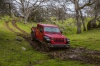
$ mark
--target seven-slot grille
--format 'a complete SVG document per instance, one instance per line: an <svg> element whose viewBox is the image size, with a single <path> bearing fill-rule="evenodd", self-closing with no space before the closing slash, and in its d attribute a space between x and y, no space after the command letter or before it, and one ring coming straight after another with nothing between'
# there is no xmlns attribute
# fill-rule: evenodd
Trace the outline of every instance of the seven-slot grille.
<svg viewBox="0 0 100 66"><path fill-rule="evenodd" d="M54 42L64 42L64 38L54 38Z"/></svg>

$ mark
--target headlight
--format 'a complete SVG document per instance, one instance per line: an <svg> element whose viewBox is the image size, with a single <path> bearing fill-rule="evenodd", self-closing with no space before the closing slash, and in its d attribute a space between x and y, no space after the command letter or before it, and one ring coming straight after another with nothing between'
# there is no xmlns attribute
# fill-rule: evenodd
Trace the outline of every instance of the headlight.
<svg viewBox="0 0 100 66"><path fill-rule="evenodd" d="M50 38L48 36L44 36L44 38L48 41L50 41Z"/></svg>
<svg viewBox="0 0 100 66"><path fill-rule="evenodd" d="M50 38L45 39L48 41L50 41Z"/></svg>

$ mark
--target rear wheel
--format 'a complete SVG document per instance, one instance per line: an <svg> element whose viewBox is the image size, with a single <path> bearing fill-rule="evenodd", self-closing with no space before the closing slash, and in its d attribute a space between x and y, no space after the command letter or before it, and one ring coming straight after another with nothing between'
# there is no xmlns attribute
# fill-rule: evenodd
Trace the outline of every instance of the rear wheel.
<svg viewBox="0 0 100 66"><path fill-rule="evenodd" d="M31 35L31 40L34 41L35 39L35 34L32 30Z"/></svg>

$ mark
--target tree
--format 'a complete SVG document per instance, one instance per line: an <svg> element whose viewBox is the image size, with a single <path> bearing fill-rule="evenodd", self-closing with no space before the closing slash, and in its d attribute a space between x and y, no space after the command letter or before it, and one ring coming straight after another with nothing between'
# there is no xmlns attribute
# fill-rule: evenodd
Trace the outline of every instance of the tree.
<svg viewBox="0 0 100 66"><path fill-rule="evenodd" d="M97 19L98 23L99 21L98 27L100 27L100 15Z"/></svg>
<svg viewBox="0 0 100 66"><path fill-rule="evenodd" d="M81 10L80 9L80 14L83 26L83 31L86 31L86 28L84 18Z"/></svg>
<svg viewBox="0 0 100 66"><path fill-rule="evenodd" d="M66 0L61 1L63 0L51 0L47 2L49 2L49 3L46 8L48 12L48 15L54 17L55 17L56 20L59 21L57 20L62 20L62 24L63 22L63 20L66 19L66 9L67 11L66 6L67 8L66 4Z"/></svg>
<svg viewBox="0 0 100 66"><path fill-rule="evenodd" d="M43 22L44 21L44 17L46 16L43 15L47 15L43 13L46 11L42 8L44 7L39 6L36 11L33 11L29 17L29 20L32 21L39 22ZM33 8L33 10L34 10L34 9Z"/></svg>
<svg viewBox="0 0 100 66"><path fill-rule="evenodd" d="M17 1L19 0L14 0L13 3L16 3L17 7L18 7L21 14L23 15L24 19L24 23L26 24L30 15L33 11L34 8L34 12L38 7L40 4L41 6L41 2L42 3L46 0L21 0ZM32 2L32 3L31 4L31 2Z"/></svg>
<svg viewBox="0 0 100 66"><path fill-rule="evenodd" d="M93 6L92 5L93 9L93 12L94 10L93 15L94 15L93 19L90 20L87 25L87 29L90 30L90 29L98 27L99 25L97 27L96 21L99 21L99 18L98 18L100 15L100 7L99 9L100 4L100 0L95 0L95 2Z"/></svg>
<svg viewBox="0 0 100 66"><path fill-rule="evenodd" d="M95 1L87 0L89 1L86 0L86 3L80 6L79 2L80 4L80 0L69 0L74 4L75 8L76 15L77 27L77 34L80 34L81 32L81 21L82 21L84 29L85 31L86 29L84 19L81 11L84 7L92 5L94 2ZM80 18L80 16L81 16L81 17Z"/></svg>
<svg viewBox="0 0 100 66"><path fill-rule="evenodd" d="M6 14L10 15L11 13L11 7L10 3L5 0L0 0L0 11L1 15L5 15Z"/></svg>

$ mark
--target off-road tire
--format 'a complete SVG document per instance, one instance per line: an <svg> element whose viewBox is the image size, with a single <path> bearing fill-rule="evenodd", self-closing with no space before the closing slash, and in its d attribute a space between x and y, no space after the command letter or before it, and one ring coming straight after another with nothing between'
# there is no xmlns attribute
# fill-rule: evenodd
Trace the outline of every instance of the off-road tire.
<svg viewBox="0 0 100 66"><path fill-rule="evenodd" d="M43 49L45 52L49 52L50 51L50 47L49 47L47 42L43 39L42 45L43 43Z"/></svg>
<svg viewBox="0 0 100 66"><path fill-rule="evenodd" d="M35 34L32 30L31 35L31 40L34 41L35 41Z"/></svg>

